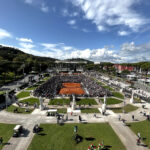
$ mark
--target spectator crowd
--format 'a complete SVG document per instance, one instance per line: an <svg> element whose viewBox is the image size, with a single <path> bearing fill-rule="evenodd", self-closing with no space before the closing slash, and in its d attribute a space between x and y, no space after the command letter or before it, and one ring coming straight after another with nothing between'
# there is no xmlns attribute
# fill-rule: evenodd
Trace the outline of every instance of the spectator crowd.
<svg viewBox="0 0 150 150"><path fill-rule="evenodd" d="M89 77L86 76L82 74L78 75L66 75L68 76L60 75L54 76L49 80L45 83L43 84L34 91L34 96L39 97L39 96L49 98L54 98L56 96L60 96L59 93L59 92L63 87L63 83L81 83L82 87L85 91L85 94L81 96L92 97L103 97L105 95L111 95L111 93L107 90L105 89L101 86L94 80Z"/></svg>

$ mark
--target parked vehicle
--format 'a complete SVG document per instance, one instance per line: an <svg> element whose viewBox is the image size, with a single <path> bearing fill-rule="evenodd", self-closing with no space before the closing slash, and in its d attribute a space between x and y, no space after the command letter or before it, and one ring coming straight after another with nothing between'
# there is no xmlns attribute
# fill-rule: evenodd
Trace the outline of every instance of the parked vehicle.
<svg viewBox="0 0 150 150"><path fill-rule="evenodd" d="M14 129L13 128L14 134L13 132L13 137L19 137L23 132L23 126L21 125L16 125Z"/></svg>

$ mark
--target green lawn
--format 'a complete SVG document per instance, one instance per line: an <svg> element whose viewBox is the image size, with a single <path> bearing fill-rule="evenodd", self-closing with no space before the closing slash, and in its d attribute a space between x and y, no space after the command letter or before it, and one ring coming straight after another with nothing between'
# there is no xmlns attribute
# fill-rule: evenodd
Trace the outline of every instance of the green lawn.
<svg viewBox="0 0 150 150"><path fill-rule="evenodd" d="M21 108L11 105L7 107L6 111L11 112L13 113L15 108L18 108L19 115L20 113L23 114L28 114L32 113L33 110L31 108L29 112L25 112L25 108Z"/></svg>
<svg viewBox="0 0 150 150"><path fill-rule="evenodd" d="M138 107L128 104L124 107L124 109L126 113L137 110L138 108ZM111 109L116 113L122 113L123 111L123 107L121 108L117 108Z"/></svg>
<svg viewBox="0 0 150 150"><path fill-rule="evenodd" d="M44 83L46 81L40 81L36 83L36 84L40 85Z"/></svg>
<svg viewBox="0 0 150 150"><path fill-rule="evenodd" d="M30 96L30 92L28 92L22 91L24 92L20 92L17 96L18 99L28 97Z"/></svg>
<svg viewBox="0 0 150 150"><path fill-rule="evenodd" d="M81 113L100 113L100 111L96 108L81 108Z"/></svg>
<svg viewBox="0 0 150 150"><path fill-rule="evenodd" d="M110 90L110 91L114 91L114 89L109 86L103 86L104 88Z"/></svg>
<svg viewBox="0 0 150 150"><path fill-rule="evenodd" d="M122 103L123 101L113 98L107 98L107 105L110 105ZM102 102L104 102L104 99L101 99Z"/></svg>
<svg viewBox="0 0 150 150"><path fill-rule="evenodd" d="M0 91L0 95L5 94L7 92L5 91Z"/></svg>
<svg viewBox="0 0 150 150"><path fill-rule="evenodd" d="M45 81L46 81L50 79L50 77L46 77L42 80Z"/></svg>
<svg viewBox="0 0 150 150"><path fill-rule="evenodd" d="M30 106L31 105L34 105L36 102L39 106L39 99L35 98L30 98L22 100L21 99L20 103L24 103L28 102Z"/></svg>
<svg viewBox="0 0 150 150"><path fill-rule="evenodd" d="M40 126L44 129L43 130L40 134L36 134L33 139L32 142L28 148L28 150L87 150L87 149L90 144L94 144L94 146L97 146L99 142L103 140L104 141L104 145L106 145L111 148L108 150L125 150L125 148L118 137L108 123L101 123L99 124L66 124L62 126L55 124L43 124ZM83 138L82 142L81 142L77 144L75 142L73 139L74 130L74 126L78 126L78 134ZM94 138L93 139L93 141L90 141L86 139L90 137Z"/></svg>
<svg viewBox="0 0 150 150"><path fill-rule="evenodd" d="M0 95L2 95L6 93L6 91L0 91Z"/></svg>
<svg viewBox="0 0 150 150"><path fill-rule="evenodd" d="M140 133L142 138L144 138L146 139L142 141L150 148L150 121L141 121L143 122L138 122L130 123L130 128L135 132L136 136L139 131Z"/></svg>
<svg viewBox="0 0 150 150"><path fill-rule="evenodd" d="M0 150L2 150L2 148L9 140L12 136L13 134L13 128L16 126L13 124L4 124L0 123L0 137L1 135L3 139L3 143L4 144L0 145Z"/></svg>
<svg viewBox="0 0 150 150"><path fill-rule="evenodd" d="M27 90L34 90L40 85L35 84L37 85L34 85L26 89Z"/></svg>
<svg viewBox="0 0 150 150"><path fill-rule="evenodd" d="M99 85L104 86L105 84L104 83L99 81L100 80L95 80Z"/></svg>
<svg viewBox="0 0 150 150"><path fill-rule="evenodd" d="M62 104L66 105L69 105L70 103L70 99L52 99L54 100L50 100L49 105L64 105Z"/></svg>
<svg viewBox="0 0 150 150"><path fill-rule="evenodd" d="M97 102L93 99L79 99L81 100L77 100L76 103L78 105L89 105L89 104L93 105L97 105Z"/></svg>
<svg viewBox="0 0 150 150"><path fill-rule="evenodd" d="M141 99L139 98L134 97L134 102L137 103L141 103Z"/></svg>
<svg viewBox="0 0 150 150"><path fill-rule="evenodd" d="M121 93L117 92L113 92L113 94L112 92L113 96L121 99L124 99L124 97Z"/></svg>
<svg viewBox="0 0 150 150"><path fill-rule="evenodd" d="M63 109L58 109L57 112L60 113L67 113L67 109L65 108L61 108Z"/></svg>

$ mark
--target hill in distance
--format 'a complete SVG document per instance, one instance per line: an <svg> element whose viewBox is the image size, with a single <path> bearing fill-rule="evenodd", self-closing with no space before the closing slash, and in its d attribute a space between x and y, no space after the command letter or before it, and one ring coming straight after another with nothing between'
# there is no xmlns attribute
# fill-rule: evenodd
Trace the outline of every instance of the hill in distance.
<svg viewBox="0 0 150 150"><path fill-rule="evenodd" d="M0 45L0 61L11 61L18 62L22 61L20 62L25 62L30 59L35 60L33 61L37 61L44 62L42 61L48 62L46 61L50 62L54 62L56 59L48 57L44 57L36 56L22 52L22 51L16 48L4 46Z"/></svg>

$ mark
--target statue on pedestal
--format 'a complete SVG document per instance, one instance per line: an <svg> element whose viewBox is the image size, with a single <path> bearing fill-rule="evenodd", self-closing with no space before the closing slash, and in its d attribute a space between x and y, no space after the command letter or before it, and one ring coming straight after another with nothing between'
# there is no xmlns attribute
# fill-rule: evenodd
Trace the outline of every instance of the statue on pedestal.
<svg viewBox="0 0 150 150"><path fill-rule="evenodd" d="M104 96L104 104L102 104L102 114L104 115L106 112L106 108L107 104L105 103L107 103L106 96Z"/></svg>
<svg viewBox="0 0 150 150"><path fill-rule="evenodd" d="M132 95L130 101L130 103L134 103L134 90L132 90Z"/></svg>
<svg viewBox="0 0 150 150"><path fill-rule="evenodd" d="M7 91L5 96L5 100L7 105L11 104L11 99L9 97L8 91Z"/></svg>
<svg viewBox="0 0 150 150"><path fill-rule="evenodd" d="M72 95L73 101L72 106L72 110L75 110L75 95Z"/></svg>
<svg viewBox="0 0 150 150"><path fill-rule="evenodd" d="M16 91L19 91L21 89L19 87L19 83L17 81Z"/></svg>
<svg viewBox="0 0 150 150"><path fill-rule="evenodd" d="M123 91L122 87L120 90L121 94Z"/></svg>
<svg viewBox="0 0 150 150"><path fill-rule="evenodd" d="M40 107L39 105L41 112L44 108L43 101L42 97L39 97Z"/></svg>

